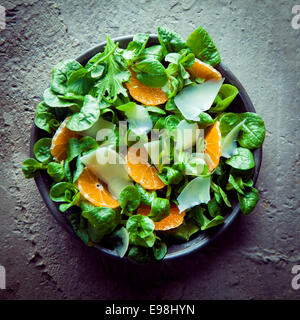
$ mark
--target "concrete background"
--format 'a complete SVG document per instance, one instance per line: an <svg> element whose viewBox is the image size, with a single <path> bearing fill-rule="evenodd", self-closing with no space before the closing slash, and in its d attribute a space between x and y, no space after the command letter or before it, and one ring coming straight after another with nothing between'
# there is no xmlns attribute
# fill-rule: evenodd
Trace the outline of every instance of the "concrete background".
<svg viewBox="0 0 300 320"><path fill-rule="evenodd" d="M291 285L293 265L300 264L300 216L299 203L300 185L299 154L300 30L295 30L291 27L292 7L300 1L230 1L156 0L50 1L6 1L0 3L7 9L7 29L0 32L0 145L1 151L0 174L0 265L6 266L7 290L0 290L0 299L300 299L300 290L294 290ZM89 250L71 237L58 225L43 203L34 181L24 179L21 170L21 162L28 157L30 131L35 108L49 82L51 69L61 58L73 58L90 47L104 40L107 32L111 37L141 32L156 33L157 25L165 25L181 33L185 38L199 25L203 25L212 36L221 54L223 62L230 68L246 88L258 113L264 118L267 130L261 171L257 185L261 199L254 212L248 217L241 216L226 233L208 248L180 261L153 266L125 265L108 260Z"/></svg>

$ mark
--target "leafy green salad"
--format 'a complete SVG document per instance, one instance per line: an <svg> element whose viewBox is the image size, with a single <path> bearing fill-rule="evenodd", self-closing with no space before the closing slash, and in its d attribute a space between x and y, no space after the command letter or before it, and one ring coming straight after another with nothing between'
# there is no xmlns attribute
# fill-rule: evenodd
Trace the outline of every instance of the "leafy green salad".
<svg viewBox="0 0 300 320"><path fill-rule="evenodd" d="M33 152L35 157L24 160L22 168L25 178L33 178L41 174L50 181L50 198L57 203L61 212L68 220L77 236L88 246L103 246L114 250L115 254L140 262L163 259L167 253L168 245L180 241L188 241L197 234L222 225L234 202L238 201L242 214L247 215L253 210L259 199L259 195L253 184L255 163L252 151L263 144L265 133L264 122L260 116L251 112L234 112L234 101L240 93L236 87L228 83L217 67L221 60L216 46L206 31L200 25L185 41L179 34L164 27L158 27L158 41L154 42L148 34L140 33L134 36L125 49L108 37L104 51L96 54L83 65L75 60L62 60L52 70L50 87L44 91L43 98L36 108L35 124L40 130L40 138L34 145Z"/></svg>

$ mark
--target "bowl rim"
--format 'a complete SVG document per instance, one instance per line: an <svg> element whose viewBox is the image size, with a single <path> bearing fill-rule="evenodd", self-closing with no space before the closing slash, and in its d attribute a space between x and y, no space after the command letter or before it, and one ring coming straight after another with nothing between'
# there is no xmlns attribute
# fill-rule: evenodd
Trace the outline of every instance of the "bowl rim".
<svg viewBox="0 0 300 320"><path fill-rule="evenodd" d="M229 228L240 213L240 207L238 203L229 213L224 222L212 235L208 235L199 242L195 242L192 246L184 246L189 242L182 242L183 249L172 253L167 253L165 257L158 262L172 261L176 259L184 257L201 249L212 243L214 241ZM82 241L76 235L67 219L58 209L56 204L50 199L49 192L49 187L46 181L44 172L34 179L42 198L51 214L62 227L82 244ZM220 71L227 81L238 88L240 97L247 111L257 113L245 89L238 79L234 75L222 62L214 68ZM106 44L106 40L85 51L74 59L81 63L87 60L97 53L103 50L103 49ZM253 150L255 165L253 180L255 186L258 177L262 160L262 146L260 148ZM126 257L121 258L114 251L96 244L95 246L91 247L84 246L85 248L94 249L108 257L118 260L131 260ZM33 125L31 130L30 143L30 157L34 157L33 149L34 145L38 138L41 131L35 124L33 120ZM127 43L133 39L134 35L126 35L111 39L115 42L119 42ZM149 41L158 42L158 38L157 35L149 34ZM196 239L203 234L200 232L194 239Z"/></svg>

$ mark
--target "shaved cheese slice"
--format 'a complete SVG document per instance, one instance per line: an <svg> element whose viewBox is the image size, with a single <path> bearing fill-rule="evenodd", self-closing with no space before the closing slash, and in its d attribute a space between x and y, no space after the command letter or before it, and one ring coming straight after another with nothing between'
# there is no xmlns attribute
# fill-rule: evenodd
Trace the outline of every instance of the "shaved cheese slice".
<svg viewBox="0 0 300 320"><path fill-rule="evenodd" d="M144 147L148 153L149 156L153 165L155 165L158 169L159 162L160 148L160 144L159 140L155 140L144 144Z"/></svg>
<svg viewBox="0 0 300 320"><path fill-rule="evenodd" d="M120 229L114 232L109 236L108 241L112 242L113 248L114 246L114 250L122 259L126 253L128 249L129 243L129 234L126 228L122 227Z"/></svg>
<svg viewBox="0 0 300 320"><path fill-rule="evenodd" d="M89 170L90 170L102 181L108 185L108 189L114 198L117 199L121 191L125 186L133 184L127 173L126 161L117 153L113 149L106 147L101 147L89 153L81 158L81 162L85 164Z"/></svg>
<svg viewBox="0 0 300 320"><path fill-rule="evenodd" d="M200 129L198 129L198 127L197 123L190 123L185 120L181 120L176 129L176 149L179 150L185 150L194 146L200 134Z"/></svg>
<svg viewBox="0 0 300 320"><path fill-rule="evenodd" d="M237 143L236 143L240 129L243 125L245 121L245 120L236 125L223 139L222 137L222 156L226 158L229 158L238 153L237 150Z"/></svg>
<svg viewBox="0 0 300 320"><path fill-rule="evenodd" d="M220 81L207 81L201 84L188 86L178 93L174 99L176 105L184 117L188 120L199 121L199 117L200 113L208 110L212 105L223 83L225 78Z"/></svg>
<svg viewBox="0 0 300 320"><path fill-rule="evenodd" d="M205 204L209 202L210 200L210 188L211 180L210 176L199 176L187 184L180 194L177 199L180 212L182 212L197 205L204 203Z"/></svg>
<svg viewBox="0 0 300 320"><path fill-rule="evenodd" d="M117 109L124 112L126 116L129 123L129 127L132 132L134 132L137 136L149 133L151 130L153 126L152 121L148 112L146 108L140 105L131 102L124 105L117 107Z"/></svg>
<svg viewBox="0 0 300 320"><path fill-rule="evenodd" d="M116 125L111 122L107 121L100 117L98 121L90 128L84 131L78 132L80 135L84 136L88 136L92 137L96 139L97 135L97 133L103 129L107 129L114 130ZM99 138L98 140L100 140Z"/></svg>

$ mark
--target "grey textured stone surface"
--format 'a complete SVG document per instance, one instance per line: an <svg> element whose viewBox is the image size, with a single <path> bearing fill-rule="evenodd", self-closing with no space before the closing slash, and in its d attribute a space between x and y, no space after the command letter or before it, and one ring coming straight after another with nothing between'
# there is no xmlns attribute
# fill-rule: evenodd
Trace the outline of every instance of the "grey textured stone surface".
<svg viewBox="0 0 300 320"><path fill-rule="evenodd" d="M7 29L0 32L0 146L1 150L0 181L0 265L5 266L7 275L7 290L0 290L0 299L233 299L299 299L300 291L291 288L292 266L300 263L300 169L299 99L300 87L300 30L293 30L291 26L291 8L298 1L246 1L144 0L126 1L114 0L92 1L68 0L48 1L6 1L0 3L7 9ZM170 263L152 266L126 265L109 260L94 253L68 235L54 220L43 203L33 180L25 180L20 169L21 162L28 157L30 131L35 107L48 84L51 69L60 59L74 57L88 48L104 40L107 32L111 37L142 32L156 33L157 25L165 25L179 32L185 37L199 25L203 25L210 33L221 53L222 59L244 85L258 112L265 120L267 131L264 147L262 168L257 185L261 199L254 212L248 217L241 216L224 235L208 248L184 259Z"/></svg>

